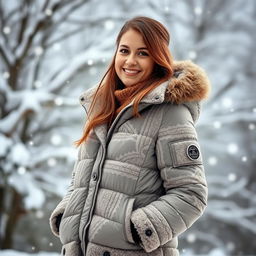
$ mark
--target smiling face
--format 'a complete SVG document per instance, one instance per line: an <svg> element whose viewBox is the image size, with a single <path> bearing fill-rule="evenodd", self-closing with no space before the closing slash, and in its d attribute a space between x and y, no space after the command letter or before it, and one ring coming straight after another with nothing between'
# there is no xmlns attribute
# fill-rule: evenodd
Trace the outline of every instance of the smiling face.
<svg viewBox="0 0 256 256"><path fill-rule="evenodd" d="M126 87L129 87L134 85L149 78L153 70L154 66L154 60L152 59L140 33L135 30L130 29L123 34L119 43L115 59L115 70L119 78Z"/></svg>

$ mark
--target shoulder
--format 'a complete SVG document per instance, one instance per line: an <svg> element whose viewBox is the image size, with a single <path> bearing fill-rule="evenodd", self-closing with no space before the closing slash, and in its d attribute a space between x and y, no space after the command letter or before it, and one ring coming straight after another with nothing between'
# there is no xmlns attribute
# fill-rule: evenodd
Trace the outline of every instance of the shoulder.
<svg viewBox="0 0 256 256"><path fill-rule="evenodd" d="M194 103L189 103L189 105L185 103L184 104L166 103L162 104L161 108L163 113L162 116L162 122L161 126L178 126L183 124L187 124L189 123L194 125L197 121L199 116L198 107L199 102L192 102Z"/></svg>
<svg viewBox="0 0 256 256"><path fill-rule="evenodd" d="M91 102L92 99L94 94L96 93L98 87L98 83L97 85L95 85L81 93L79 96L79 101L81 105L83 105L87 103Z"/></svg>

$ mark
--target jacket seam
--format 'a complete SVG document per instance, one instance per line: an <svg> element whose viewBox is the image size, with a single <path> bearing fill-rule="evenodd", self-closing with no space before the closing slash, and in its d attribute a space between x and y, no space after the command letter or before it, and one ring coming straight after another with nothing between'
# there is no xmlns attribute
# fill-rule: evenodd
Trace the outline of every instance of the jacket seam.
<svg viewBox="0 0 256 256"><path fill-rule="evenodd" d="M184 219L181 215L176 209L175 207L171 205L163 198L160 199L165 202L167 204L173 209L174 209L177 214L178 214L185 225L186 227L186 229L188 229L188 225L186 223Z"/></svg>
<svg viewBox="0 0 256 256"><path fill-rule="evenodd" d="M117 221L113 220L110 219L95 213L92 215L100 217L104 219L106 219L112 222L118 223L118 224L122 225L124 224Z"/></svg>
<svg viewBox="0 0 256 256"><path fill-rule="evenodd" d="M63 216L62 219L63 221L63 219L72 217L80 214L81 213L76 213L74 214L66 216Z"/></svg>
<svg viewBox="0 0 256 256"><path fill-rule="evenodd" d="M151 143L150 143L146 153L145 152L145 157L140 169L139 173L135 186L135 192L136 190L138 181L139 181L141 174L141 170L143 167L146 160L147 156L152 144L154 143L154 149L156 146L156 142L158 137L159 131L163 121L163 112L165 108L160 109L162 110L162 114L161 119L162 117L161 123L155 136L153 137L151 137ZM159 170L157 167L157 166L155 167Z"/></svg>

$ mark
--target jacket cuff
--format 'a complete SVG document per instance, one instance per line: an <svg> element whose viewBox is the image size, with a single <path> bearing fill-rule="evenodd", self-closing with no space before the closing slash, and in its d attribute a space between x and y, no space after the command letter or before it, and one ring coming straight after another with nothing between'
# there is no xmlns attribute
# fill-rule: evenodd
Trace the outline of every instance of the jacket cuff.
<svg viewBox="0 0 256 256"><path fill-rule="evenodd" d="M59 237L59 228L61 220L62 217L64 212L64 208L56 208L51 215L49 220L50 224L50 227L52 232L55 236Z"/></svg>
<svg viewBox="0 0 256 256"><path fill-rule="evenodd" d="M156 249L160 246L160 241L157 233L155 229L153 224L147 216L145 212L144 212L141 208L134 211L131 216L131 220L134 225L135 229L136 229L141 240L140 246L147 252L151 252Z"/></svg>

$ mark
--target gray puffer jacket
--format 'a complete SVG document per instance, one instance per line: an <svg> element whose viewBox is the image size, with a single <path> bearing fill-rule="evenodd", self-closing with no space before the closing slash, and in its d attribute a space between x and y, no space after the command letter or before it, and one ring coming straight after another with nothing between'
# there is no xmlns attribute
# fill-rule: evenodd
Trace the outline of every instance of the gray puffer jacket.
<svg viewBox="0 0 256 256"><path fill-rule="evenodd" d="M115 119L109 129L104 125L100 125L92 132L88 140L79 147L78 158L75 164L72 176L72 181L67 194L53 212L50 218L50 223L53 233L59 237L63 245L62 254L68 256L143 256L147 255L156 256L175 256L179 255L177 248L177 237L188 228L202 215L207 203L207 188L201 154L194 125L199 118L200 108L200 101L206 98L210 88L208 79L204 71L190 61L176 61L174 77L159 86L143 98L139 106L141 117L135 119L132 115L132 103L123 109ZM95 88L85 92L80 98L81 103L84 108L88 110ZM137 231L140 241L134 242L134 231ZM96 104L105 104L100 101Z"/></svg>

